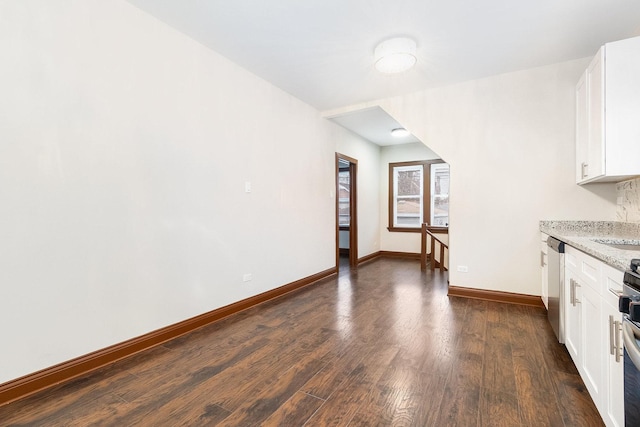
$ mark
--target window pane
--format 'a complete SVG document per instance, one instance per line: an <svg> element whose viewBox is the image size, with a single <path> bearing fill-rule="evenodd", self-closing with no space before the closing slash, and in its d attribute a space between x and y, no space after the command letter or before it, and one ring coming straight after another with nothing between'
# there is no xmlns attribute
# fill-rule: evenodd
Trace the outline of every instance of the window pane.
<svg viewBox="0 0 640 427"><path fill-rule="evenodd" d="M338 205L339 225L342 226L348 226L350 222L350 212L349 201L344 202L340 200Z"/></svg>
<svg viewBox="0 0 640 427"><path fill-rule="evenodd" d="M449 209L449 196L441 196L434 199L433 216L433 220L432 222L434 226L447 226L449 221L448 215Z"/></svg>
<svg viewBox="0 0 640 427"><path fill-rule="evenodd" d="M393 185L394 194L393 225L399 227L419 228L422 222L424 205L423 196L423 164L406 165L394 167L393 172L393 176L394 180Z"/></svg>
<svg viewBox="0 0 640 427"><path fill-rule="evenodd" d="M421 208L421 197L411 197L409 198L398 198L397 203L397 211L396 209L397 216L403 216L403 214L413 214L413 216L420 216Z"/></svg>
<svg viewBox="0 0 640 427"><path fill-rule="evenodd" d="M421 226L421 222L420 217L408 217L402 216L401 218L399 215L396 219L396 226L401 227L419 227Z"/></svg>
<svg viewBox="0 0 640 427"><path fill-rule="evenodd" d="M349 171L340 171L338 175L338 189L339 193L338 206L338 210L339 226L350 226L350 175Z"/></svg>
<svg viewBox="0 0 640 427"><path fill-rule="evenodd" d="M437 166L439 167L432 166L433 171L434 193L436 195L449 195L449 169L448 165L444 164L443 166Z"/></svg>
<svg viewBox="0 0 640 427"><path fill-rule="evenodd" d="M421 174L421 169L416 169L412 170L399 170L397 173L397 196L405 196L409 195L418 196L421 194L421 187L422 183Z"/></svg>
<svg viewBox="0 0 640 427"><path fill-rule="evenodd" d="M441 164L431 166L431 224L435 226L448 226L449 222L449 165L445 163Z"/></svg>

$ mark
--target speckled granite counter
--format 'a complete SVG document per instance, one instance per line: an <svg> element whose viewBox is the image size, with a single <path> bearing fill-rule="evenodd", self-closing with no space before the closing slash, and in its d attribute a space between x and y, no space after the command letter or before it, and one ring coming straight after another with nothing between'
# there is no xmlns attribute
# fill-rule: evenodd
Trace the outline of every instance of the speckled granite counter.
<svg viewBox="0 0 640 427"><path fill-rule="evenodd" d="M640 257L640 250L628 250L618 249L592 240L594 239L608 239L615 240L615 243L629 243L640 240L640 223L635 223L604 221L540 221L540 231L552 236L575 248L595 257L620 270L625 270L629 268L631 259Z"/></svg>

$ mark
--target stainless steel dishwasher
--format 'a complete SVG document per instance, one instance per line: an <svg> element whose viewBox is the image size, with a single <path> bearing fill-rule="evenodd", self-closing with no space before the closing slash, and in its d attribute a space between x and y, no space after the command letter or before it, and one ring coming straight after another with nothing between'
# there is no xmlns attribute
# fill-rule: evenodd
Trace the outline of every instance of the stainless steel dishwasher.
<svg viewBox="0 0 640 427"><path fill-rule="evenodd" d="M547 241L548 249L548 319L560 343L564 343L564 310L563 306L564 292L564 268L565 244L550 236Z"/></svg>

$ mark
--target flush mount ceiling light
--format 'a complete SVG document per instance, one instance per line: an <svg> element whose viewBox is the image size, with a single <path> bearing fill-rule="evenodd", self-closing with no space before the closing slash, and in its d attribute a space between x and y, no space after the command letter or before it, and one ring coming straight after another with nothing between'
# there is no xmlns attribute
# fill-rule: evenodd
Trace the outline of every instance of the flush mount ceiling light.
<svg viewBox="0 0 640 427"><path fill-rule="evenodd" d="M375 62L375 67L379 72L387 74L395 73L399 73L407 70L414 66L417 60L416 53L416 42L409 38L399 37L386 40L377 45L374 52Z"/></svg>
<svg viewBox="0 0 640 427"><path fill-rule="evenodd" d="M394 137L400 138L401 137L405 137L410 135L410 132L404 128L396 128L391 130L391 135Z"/></svg>

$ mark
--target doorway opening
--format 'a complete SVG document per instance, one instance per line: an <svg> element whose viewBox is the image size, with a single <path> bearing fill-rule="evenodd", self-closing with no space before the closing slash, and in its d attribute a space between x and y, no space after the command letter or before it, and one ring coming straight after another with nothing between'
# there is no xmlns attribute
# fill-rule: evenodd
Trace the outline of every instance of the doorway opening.
<svg viewBox="0 0 640 427"><path fill-rule="evenodd" d="M356 268L358 263L357 232L357 160L336 152L335 160L336 168L336 269L340 271L340 259L341 255L348 259L348 264L350 268Z"/></svg>

